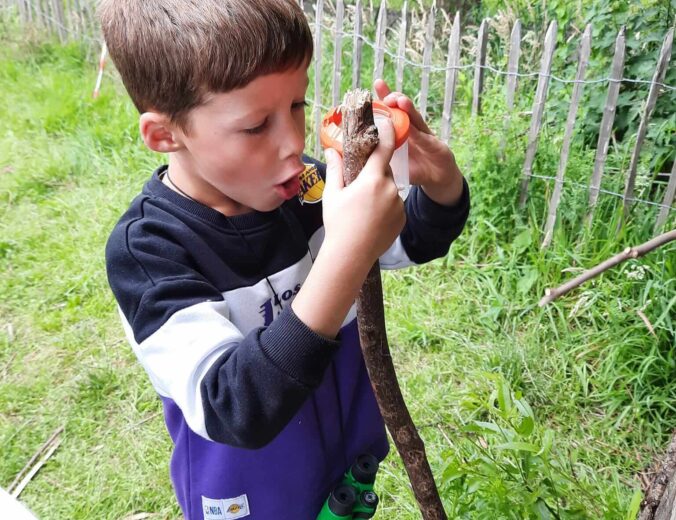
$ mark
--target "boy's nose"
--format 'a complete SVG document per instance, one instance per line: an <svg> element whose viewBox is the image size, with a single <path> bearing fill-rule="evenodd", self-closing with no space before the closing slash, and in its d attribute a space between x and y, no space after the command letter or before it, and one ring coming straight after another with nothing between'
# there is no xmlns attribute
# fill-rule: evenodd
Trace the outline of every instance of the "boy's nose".
<svg viewBox="0 0 676 520"><path fill-rule="evenodd" d="M304 125L300 126L294 121L292 120L285 127L281 136L280 153L282 159L292 156L299 156L303 153L305 144Z"/></svg>

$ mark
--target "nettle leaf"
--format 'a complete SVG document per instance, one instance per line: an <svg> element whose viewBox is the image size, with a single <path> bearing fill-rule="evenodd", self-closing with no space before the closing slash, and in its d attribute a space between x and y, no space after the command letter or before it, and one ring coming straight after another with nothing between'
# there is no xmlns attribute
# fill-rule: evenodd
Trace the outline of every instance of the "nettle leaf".
<svg viewBox="0 0 676 520"><path fill-rule="evenodd" d="M551 520L553 517L546 504L541 498L533 505L533 510L538 516L541 520Z"/></svg>
<svg viewBox="0 0 676 520"><path fill-rule="evenodd" d="M532 241L532 232L530 228L523 231L516 236L513 242L513 246L515 250L519 253L524 252L530 245Z"/></svg>
<svg viewBox="0 0 676 520"><path fill-rule="evenodd" d="M535 425L534 421L532 417L524 417L516 428L517 433L525 437L530 436L534 429L534 425Z"/></svg>
<svg viewBox="0 0 676 520"><path fill-rule="evenodd" d="M537 269L533 267L529 267L524 270L524 274L518 282L517 287L518 292L522 294L527 294L531 289L537 280L539 274Z"/></svg>
<svg viewBox="0 0 676 520"><path fill-rule="evenodd" d="M464 426L463 429L466 432L478 433L491 434L500 434L502 430L498 425L492 422L477 421L473 421L472 423Z"/></svg>
<svg viewBox="0 0 676 520"><path fill-rule="evenodd" d="M538 453L541 449L539 447L531 443L516 441L510 442L494 446L496 449L514 451L526 451L534 453Z"/></svg>
<svg viewBox="0 0 676 520"><path fill-rule="evenodd" d="M442 477L443 483L447 485L456 480L466 475L466 472L455 462L451 462L446 468L443 472Z"/></svg>

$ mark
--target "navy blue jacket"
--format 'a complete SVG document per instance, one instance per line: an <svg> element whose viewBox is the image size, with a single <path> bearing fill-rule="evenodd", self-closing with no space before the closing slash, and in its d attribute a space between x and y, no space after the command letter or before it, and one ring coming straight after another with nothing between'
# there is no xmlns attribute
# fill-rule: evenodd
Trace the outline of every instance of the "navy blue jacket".
<svg viewBox="0 0 676 520"><path fill-rule="evenodd" d="M290 304L306 279L324 237L321 202L308 204L294 198L272 212L254 212L229 218L210 208L177 194L162 183L165 167L157 169L113 230L105 250L108 276L130 344L163 402L167 427L175 445L171 463L171 478L186 519L224 520L232 518L314 520L330 490L358 454L369 452L382 460L389 451L384 425L376 404L360 350L354 305L334 341L317 335L294 315ZM406 200L407 222L404 231L380 261L383 268L395 268L422 263L443 255L463 228L469 212L469 195L466 182L461 200L453 207L440 206L414 186ZM325 166L305 157L306 163L315 165L323 179Z"/></svg>

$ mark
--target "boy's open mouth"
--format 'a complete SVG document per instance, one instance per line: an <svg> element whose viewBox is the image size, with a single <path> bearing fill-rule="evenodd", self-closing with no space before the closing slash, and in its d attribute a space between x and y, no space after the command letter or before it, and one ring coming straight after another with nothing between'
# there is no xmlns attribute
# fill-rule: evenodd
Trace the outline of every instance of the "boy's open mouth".
<svg viewBox="0 0 676 520"><path fill-rule="evenodd" d="M294 197L299 193L300 187L300 183L299 176L294 175L292 178L282 183L278 184L274 186L275 191L285 200L289 200Z"/></svg>

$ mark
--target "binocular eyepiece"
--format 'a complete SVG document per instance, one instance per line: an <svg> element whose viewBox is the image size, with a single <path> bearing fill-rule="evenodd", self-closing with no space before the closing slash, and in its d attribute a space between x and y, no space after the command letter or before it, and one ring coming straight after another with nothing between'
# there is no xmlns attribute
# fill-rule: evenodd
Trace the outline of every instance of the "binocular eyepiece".
<svg viewBox="0 0 676 520"><path fill-rule="evenodd" d="M344 475L343 480L332 490L316 520L338 520L365 519L372 518L379 502L377 494L373 491L373 487L379 466L377 458L370 454L363 454L358 456L356 460Z"/></svg>

